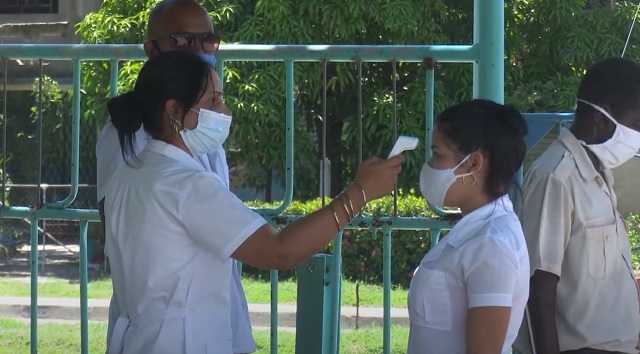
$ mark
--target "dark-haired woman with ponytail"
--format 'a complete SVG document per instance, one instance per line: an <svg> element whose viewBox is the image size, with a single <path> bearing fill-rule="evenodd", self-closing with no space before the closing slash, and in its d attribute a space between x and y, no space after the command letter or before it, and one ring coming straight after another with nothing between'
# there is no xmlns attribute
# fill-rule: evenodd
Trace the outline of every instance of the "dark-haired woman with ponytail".
<svg viewBox="0 0 640 354"><path fill-rule="evenodd" d="M366 203L390 193L401 170L402 155L384 161L373 156L360 165L353 183L325 207L277 231L229 191L218 175L204 170L192 156L213 150L225 143L231 122L230 117L215 110L222 105L214 73L203 59L196 55L181 51L163 52L148 60L141 70L133 91L112 99L108 105L112 122L118 132L123 153L127 162L110 178L105 190L106 251L111 263L113 287L121 313L110 340L109 353L232 354L230 295L232 258L255 267L270 269L287 269L295 267L322 249L362 210ZM150 136L141 153L135 154L136 132L142 126Z"/></svg>
<svg viewBox="0 0 640 354"><path fill-rule="evenodd" d="M407 354L508 354L521 325L529 290L529 262L525 241L520 224L507 193L526 153L524 137L527 133L527 125L522 115L515 108L484 100L473 100L448 108L437 118L433 132L432 156L423 167L420 178L420 189L427 201L436 206L459 207L462 217L449 233L425 255L415 272L410 287L408 304L411 326Z"/></svg>

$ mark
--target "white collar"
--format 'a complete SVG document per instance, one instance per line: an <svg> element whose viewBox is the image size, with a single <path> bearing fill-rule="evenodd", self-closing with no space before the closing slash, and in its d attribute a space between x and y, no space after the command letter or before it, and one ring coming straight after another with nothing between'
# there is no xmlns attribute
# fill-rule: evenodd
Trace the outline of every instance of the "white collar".
<svg viewBox="0 0 640 354"><path fill-rule="evenodd" d="M505 195L473 211L465 216L459 221L456 224L447 235L426 254L424 260L434 260L438 258L447 245L455 248L459 247L471 239L478 235L477 231L481 225L495 218L509 213L513 213L513 205L508 195Z"/></svg>
<svg viewBox="0 0 640 354"><path fill-rule="evenodd" d="M183 150L173 145L160 140L149 138L145 145L144 150L156 153L186 164L191 167L195 168L199 170L204 170L203 166L196 161L193 156L192 156Z"/></svg>

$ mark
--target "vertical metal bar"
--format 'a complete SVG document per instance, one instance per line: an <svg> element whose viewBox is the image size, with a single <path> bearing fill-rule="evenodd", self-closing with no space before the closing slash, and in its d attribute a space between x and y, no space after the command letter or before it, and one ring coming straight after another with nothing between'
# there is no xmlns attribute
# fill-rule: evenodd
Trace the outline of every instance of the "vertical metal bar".
<svg viewBox="0 0 640 354"><path fill-rule="evenodd" d="M223 90L225 81L224 80L224 66L225 62L226 61L217 59L216 62L216 71L220 79L221 87ZM235 260L237 271L240 277L242 277L243 266L242 262Z"/></svg>
<svg viewBox="0 0 640 354"><path fill-rule="evenodd" d="M273 208L269 208L253 209L264 215L274 215L281 214L290 204L293 199L294 153L294 61L288 58L285 62L286 84L285 98L286 100L286 134L285 132L286 145L285 187L284 198L280 206Z"/></svg>
<svg viewBox="0 0 640 354"><path fill-rule="evenodd" d="M362 163L363 159L363 96L363 73L362 60L358 59L357 61L358 69L357 75L358 79L357 87L358 93L358 105L357 109L358 119L358 164Z"/></svg>
<svg viewBox="0 0 640 354"><path fill-rule="evenodd" d="M224 60L216 60L216 71L220 79L221 89L225 88L224 87ZM242 277L243 266L242 262L235 260L237 271L240 277Z"/></svg>
<svg viewBox="0 0 640 354"><path fill-rule="evenodd" d="M224 71L225 61L221 59L216 59L216 70L220 79L220 81L223 88L224 86Z"/></svg>
<svg viewBox="0 0 640 354"><path fill-rule="evenodd" d="M72 112L72 133L71 156L71 186L70 191L66 198L62 200L45 205L44 207L53 208L66 208L74 201L78 193L79 175L79 151L80 129L80 121L81 83L81 63L79 59L73 59L73 89Z"/></svg>
<svg viewBox="0 0 640 354"><path fill-rule="evenodd" d="M110 61L110 97L112 98L117 96L118 94L119 65L119 61L114 59Z"/></svg>
<svg viewBox="0 0 640 354"><path fill-rule="evenodd" d="M426 107L425 112L426 116L425 122L426 126L425 137L425 162L428 161L432 154L431 148L432 142L432 136L434 121L435 102L434 95L435 79L434 75L435 61L428 57L423 63L426 68L425 75L426 73L426 87L425 91L426 95L425 99L426 103Z"/></svg>
<svg viewBox="0 0 640 354"><path fill-rule="evenodd" d="M30 252L31 274L31 291L30 314L30 339L31 341L30 346L31 354L37 354L38 342L38 220L35 218L30 218L30 238L31 248Z"/></svg>
<svg viewBox="0 0 640 354"><path fill-rule="evenodd" d="M342 254L342 239L343 233L341 230L333 240L333 265L330 270L331 277L331 281L333 285L331 294L329 295L331 303L330 310L330 330L328 336L330 341L329 350L330 348L329 354L339 354L341 306Z"/></svg>
<svg viewBox="0 0 640 354"><path fill-rule="evenodd" d="M391 64L392 64L392 71L393 79L392 83L393 107L393 122L392 120L393 128L393 144L397 139L397 78L398 80L397 73L397 63L394 59ZM398 193L397 182L394 187L394 198L393 215L397 217L398 211Z"/></svg>
<svg viewBox="0 0 640 354"><path fill-rule="evenodd" d="M329 298L334 285L330 279L332 254L317 254L296 268L297 280L296 324L300 324L296 329L295 353L316 354L330 353L324 334L330 331L328 324L330 320L326 317L328 313L327 308L331 306Z"/></svg>
<svg viewBox="0 0 640 354"><path fill-rule="evenodd" d="M294 78L294 62L290 60L285 61L286 81L286 154L286 165L285 178L286 180L285 195L283 202L278 213L283 212L291 202L293 197L294 159Z"/></svg>
<svg viewBox="0 0 640 354"><path fill-rule="evenodd" d="M87 241L88 221L79 221L80 231L80 238L79 242L80 250L80 267L79 271L80 277L80 301L81 323L81 354L88 354L89 350L88 325L88 299L87 301L88 294L87 289L88 275L87 252Z"/></svg>
<svg viewBox="0 0 640 354"><path fill-rule="evenodd" d="M7 126L8 122L7 111L7 99L8 91L7 87L8 75L8 59L4 58L3 61L3 115L3 140L2 147L3 151L2 156L2 200L1 202L3 207L6 201L7 197L6 192L6 173L7 149Z"/></svg>
<svg viewBox="0 0 640 354"><path fill-rule="evenodd" d="M432 229L428 232L430 232L431 242L430 248L433 248L439 241L442 229Z"/></svg>
<svg viewBox="0 0 640 354"><path fill-rule="evenodd" d="M277 270L270 270L271 295L271 299L270 318L271 322L270 331L270 354L278 354L278 278L279 274Z"/></svg>
<svg viewBox="0 0 640 354"><path fill-rule="evenodd" d="M37 123L38 137L38 162L37 197L37 201L36 208L40 208L42 205L41 187L42 185L42 159L43 137L43 131L42 133L43 125L43 80L44 76L43 69L43 60L39 58L39 71L38 94L38 100L37 111L38 119Z"/></svg>
<svg viewBox="0 0 640 354"><path fill-rule="evenodd" d="M474 68L474 91L473 96L494 101L498 103L504 103L504 0L488 1L478 0L474 0L474 44L478 46L478 61L473 64ZM520 169L516 174L515 179L519 184L522 180L522 170Z"/></svg>
<svg viewBox="0 0 640 354"><path fill-rule="evenodd" d="M286 107L286 131L285 135L286 143L286 164L285 179L286 183L284 200L280 206L274 209L265 211L275 214L279 214L283 212L291 202L293 197L293 180L294 168L293 164L294 158L294 96L293 92L294 88L294 64L293 60L285 60L285 77L286 84L285 89ZM277 354L278 350L278 316L278 271L274 270L270 271L271 291L271 303L270 354Z"/></svg>
<svg viewBox="0 0 640 354"><path fill-rule="evenodd" d="M425 99L426 103L425 116L425 163L431 156L432 135L434 126L435 96L435 61L431 58L426 58L423 63L426 67L426 80ZM444 216L452 213L432 204L427 202L429 209L439 216Z"/></svg>
<svg viewBox="0 0 640 354"><path fill-rule="evenodd" d="M504 103L504 0L487 1L485 0L474 0L474 43L478 48L478 61L473 64L474 69L473 76L473 97L491 100L500 103Z"/></svg>
<svg viewBox="0 0 640 354"><path fill-rule="evenodd" d="M327 139L326 135L327 133L327 67L328 63L327 60L322 60L323 70L323 74L322 87L323 91L322 98L322 134L321 146L320 181L320 192L321 204L323 208L325 205L325 199L330 192L327 194L326 187L326 170L327 148L326 149Z"/></svg>
<svg viewBox="0 0 640 354"><path fill-rule="evenodd" d="M392 245L391 241L392 231L389 227L383 230L383 354L391 354L391 249Z"/></svg>

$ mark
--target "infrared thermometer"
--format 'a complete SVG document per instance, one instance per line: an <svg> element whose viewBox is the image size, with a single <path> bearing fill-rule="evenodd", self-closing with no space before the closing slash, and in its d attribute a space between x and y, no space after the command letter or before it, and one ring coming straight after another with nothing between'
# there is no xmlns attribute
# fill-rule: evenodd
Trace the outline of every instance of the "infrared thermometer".
<svg viewBox="0 0 640 354"><path fill-rule="evenodd" d="M405 151L413 150L417 148L419 142L418 138L406 136L399 136L388 158L389 159L400 154Z"/></svg>

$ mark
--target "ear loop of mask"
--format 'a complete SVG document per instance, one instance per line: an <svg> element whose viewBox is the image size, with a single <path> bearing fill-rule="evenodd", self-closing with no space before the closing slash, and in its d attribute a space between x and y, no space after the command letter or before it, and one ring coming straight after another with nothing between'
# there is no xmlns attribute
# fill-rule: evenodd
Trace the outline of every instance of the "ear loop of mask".
<svg viewBox="0 0 640 354"><path fill-rule="evenodd" d="M455 176L455 171L470 158L471 154L469 154L458 164L454 167L453 166L452 171L454 174ZM474 173L466 172L459 175L456 175L456 177L462 177L470 175L471 175Z"/></svg>

